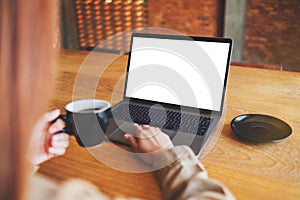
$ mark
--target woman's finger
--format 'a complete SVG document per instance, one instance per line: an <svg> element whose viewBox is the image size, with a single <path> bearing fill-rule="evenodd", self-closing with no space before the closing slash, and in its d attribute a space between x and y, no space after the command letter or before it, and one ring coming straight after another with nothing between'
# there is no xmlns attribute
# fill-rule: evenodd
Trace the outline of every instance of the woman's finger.
<svg viewBox="0 0 300 200"><path fill-rule="evenodd" d="M64 141L56 141L52 140L52 144L51 142L53 148L67 148L69 145L69 141L68 140Z"/></svg>
<svg viewBox="0 0 300 200"><path fill-rule="evenodd" d="M148 125L142 125L140 126L144 129L149 129L150 126Z"/></svg>
<svg viewBox="0 0 300 200"><path fill-rule="evenodd" d="M51 111L44 114L42 118L43 122L50 122L54 120L59 116L60 112L60 110L58 109Z"/></svg>
<svg viewBox="0 0 300 200"><path fill-rule="evenodd" d="M133 125L135 131L138 138L143 138L144 136L142 127L135 123Z"/></svg>
<svg viewBox="0 0 300 200"><path fill-rule="evenodd" d="M66 149L64 148L58 148L50 147L48 151L49 151L49 153L56 155L63 155L66 151Z"/></svg>
<svg viewBox="0 0 300 200"><path fill-rule="evenodd" d="M48 130L48 132L52 134L55 133L59 132L65 127L65 123L61 120L59 120L61 119L57 120L52 124L50 126Z"/></svg>
<svg viewBox="0 0 300 200"><path fill-rule="evenodd" d="M137 141L132 135L128 134L124 134L124 136L123 136L125 141L127 141L131 147L132 147L135 152L138 151L138 145Z"/></svg>
<svg viewBox="0 0 300 200"><path fill-rule="evenodd" d="M67 140L68 141L70 136L68 134L64 133L59 133L52 136L52 141L66 141Z"/></svg>

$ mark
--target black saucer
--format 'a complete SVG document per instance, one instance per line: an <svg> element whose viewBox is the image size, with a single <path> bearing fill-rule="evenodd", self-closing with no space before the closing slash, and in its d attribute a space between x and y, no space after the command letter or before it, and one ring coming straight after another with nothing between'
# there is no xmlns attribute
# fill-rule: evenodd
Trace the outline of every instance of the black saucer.
<svg viewBox="0 0 300 200"><path fill-rule="evenodd" d="M292 132L291 127L285 122L277 118L271 116L258 114L245 114L235 117L231 122L231 127L236 134L244 139L256 142L277 142L282 141L288 139Z"/></svg>

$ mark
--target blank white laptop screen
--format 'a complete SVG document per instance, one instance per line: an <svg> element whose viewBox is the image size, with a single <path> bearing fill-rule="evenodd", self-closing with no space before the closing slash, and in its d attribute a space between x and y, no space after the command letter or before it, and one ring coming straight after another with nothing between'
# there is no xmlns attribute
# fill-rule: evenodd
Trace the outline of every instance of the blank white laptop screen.
<svg viewBox="0 0 300 200"><path fill-rule="evenodd" d="M127 97L153 101L216 111L220 111L222 99L224 83L230 44L225 42L203 41L198 41L160 38L138 37L133 37L129 68L128 71L127 83L125 95Z"/></svg>

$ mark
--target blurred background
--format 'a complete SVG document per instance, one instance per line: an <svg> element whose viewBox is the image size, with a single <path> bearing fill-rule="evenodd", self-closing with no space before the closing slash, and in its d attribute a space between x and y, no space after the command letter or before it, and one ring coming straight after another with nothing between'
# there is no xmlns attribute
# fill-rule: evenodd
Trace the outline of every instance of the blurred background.
<svg viewBox="0 0 300 200"><path fill-rule="evenodd" d="M249 63L267 65L282 66L283 70L290 71L300 71L300 1L296 0L61 0L61 47L69 49L91 50L101 42L114 35L134 28L151 27L158 27L171 29L189 35L199 36L230 37L235 41L232 61L246 64ZM102 50L110 52L120 52L128 43L130 38L120 34L120 37L108 44Z"/></svg>

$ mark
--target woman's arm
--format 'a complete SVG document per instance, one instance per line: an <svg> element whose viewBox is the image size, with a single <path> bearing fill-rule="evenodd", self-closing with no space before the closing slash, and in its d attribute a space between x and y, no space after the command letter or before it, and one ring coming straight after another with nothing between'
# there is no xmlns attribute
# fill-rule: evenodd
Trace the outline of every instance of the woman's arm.
<svg viewBox="0 0 300 200"><path fill-rule="evenodd" d="M190 148L186 146L178 146L174 147L169 137L159 129L145 125L140 126L136 124L134 126L137 136L137 138L125 133L124 138L129 143L136 152L141 153L145 153L145 155L139 154L140 158L147 164L153 167L155 176L162 192L163 199L168 200L204 199L234 199L233 195L230 192L225 186L216 180L208 178L207 172L203 166L198 160Z"/></svg>
<svg viewBox="0 0 300 200"><path fill-rule="evenodd" d="M175 200L198 199L212 199L216 200L223 199L235 199L229 190L223 184L216 180L209 178L205 169L201 163L199 162L190 148L186 146L177 146L173 148L166 150L155 160L154 165L160 165L160 167L163 162L172 163L167 166L154 172L156 178L159 185L161 189L164 200Z"/></svg>

